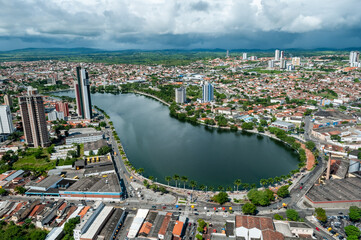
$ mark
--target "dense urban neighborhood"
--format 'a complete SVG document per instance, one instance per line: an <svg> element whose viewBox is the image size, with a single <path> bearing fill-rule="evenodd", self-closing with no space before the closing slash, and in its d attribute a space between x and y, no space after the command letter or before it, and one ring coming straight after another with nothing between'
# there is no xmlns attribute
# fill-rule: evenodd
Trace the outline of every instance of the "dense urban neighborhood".
<svg viewBox="0 0 361 240"><path fill-rule="evenodd" d="M109 239L203 239L221 240L225 239L260 240L307 239L361 239L361 63L358 51L310 53L305 56L295 56L282 50L276 50L272 53L226 52L223 57L198 59L185 64L147 64L143 65L53 60L19 61L0 62L0 233L1 239L94 240ZM92 101L93 94L129 94L146 96L167 106L170 118L192 125L243 136L251 134L261 138L269 138L296 154L298 161L296 168L281 176L265 177L258 182L253 182L240 176L228 185L212 185L205 182L198 182L177 172L167 172L164 180L149 174L146 167L135 167L122 142L125 136L114 126L117 119ZM121 102L108 104L116 108ZM156 166L161 172L163 166Z"/></svg>

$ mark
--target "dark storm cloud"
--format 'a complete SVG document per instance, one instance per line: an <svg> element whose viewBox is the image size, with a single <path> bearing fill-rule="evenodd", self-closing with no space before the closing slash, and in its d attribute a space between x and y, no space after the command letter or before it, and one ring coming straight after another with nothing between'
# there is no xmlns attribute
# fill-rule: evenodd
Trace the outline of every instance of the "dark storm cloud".
<svg viewBox="0 0 361 240"><path fill-rule="evenodd" d="M204 1L194 0L176 0L172 1L160 0L76 0L70 1L40 0L36 1L26 0L14 0L10 1L2 1L0 11L0 50L29 47L93 47L107 49L125 49L129 48L150 49L181 48L223 48L232 49L255 48L265 49L278 47L289 48L303 48L334 47L339 48L360 46L361 41L361 13L358 8L359 0L331 1L321 0L317 1L311 0L298 1L294 0L223 0Z"/></svg>

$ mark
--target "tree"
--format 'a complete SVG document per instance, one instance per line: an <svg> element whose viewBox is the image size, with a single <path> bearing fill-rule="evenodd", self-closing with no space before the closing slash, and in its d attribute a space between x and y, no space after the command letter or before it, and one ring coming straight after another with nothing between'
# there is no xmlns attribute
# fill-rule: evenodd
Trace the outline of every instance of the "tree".
<svg viewBox="0 0 361 240"><path fill-rule="evenodd" d="M203 191L206 189L206 186L202 184L199 186L199 188L202 192Z"/></svg>
<svg viewBox="0 0 361 240"><path fill-rule="evenodd" d="M230 200L229 199L229 198L227 193L225 192L221 192L217 194L212 197L212 199L213 201L218 203L222 205Z"/></svg>
<svg viewBox="0 0 361 240"><path fill-rule="evenodd" d="M268 181L265 179L261 179L260 181L260 185L265 186L266 185Z"/></svg>
<svg viewBox="0 0 361 240"><path fill-rule="evenodd" d="M172 179L170 176L166 176L165 179L168 183L168 187L169 185L169 184Z"/></svg>
<svg viewBox="0 0 361 240"><path fill-rule="evenodd" d="M317 219L322 222L326 222L327 220L327 216L325 210L322 208L317 208L315 209L316 217Z"/></svg>
<svg viewBox="0 0 361 240"><path fill-rule="evenodd" d="M36 230L32 232L31 232L29 236L29 239L33 240L44 239L46 238L47 234L47 232L43 230Z"/></svg>
<svg viewBox="0 0 361 240"><path fill-rule="evenodd" d="M314 142L310 141L307 141L306 144L305 144L308 149L312 151L315 147L316 146Z"/></svg>
<svg viewBox="0 0 361 240"><path fill-rule="evenodd" d="M356 227L352 225L348 225L350 226L346 226L344 229L345 232L348 237L353 236L357 236L355 237L359 238L361 234L361 231Z"/></svg>
<svg viewBox="0 0 361 240"><path fill-rule="evenodd" d="M40 146L39 149L38 147L34 153L35 158L37 159L41 158L43 153L43 150Z"/></svg>
<svg viewBox="0 0 361 240"><path fill-rule="evenodd" d="M65 235L67 235L71 237L73 236L73 231L77 224L80 223L80 217L77 217L69 219L67 223L65 223L63 231L64 231Z"/></svg>
<svg viewBox="0 0 361 240"><path fill-rule="evenodd" d="M349 236L348 235L347 240L359 240L359 238L357 236L353 235Z"/></svg>
<svg viewBox="0 0 361 240"><path fill-rule="evenodd" d="M53 143L51 146L47 148L47 152L50 154L51 154L56 151L54 149L55 145Z"/></svg>
<svg viewBox="0 0 361 240"><path fill-rule="evenodd" d="M174 185L177 187L179 186L177 184L179 179L180 179L179 175L175 174L173 177L173 179L174 179L176 184Z"/></svg>
<svg viewBox="0 0 361 240"><path fill-rule="evenodd" d="M103 121L99 123L99 126L102 127L106 127L106 123Z"/></svg>
<svg viewBox="0 0 361 240"><path fill-rule="evenodd" d="M241 184L242 183L240 179L236 179L234 182L234 184L235 184L237 188L236 189L238 193L238 189Z"/></svg>
<svg viewBox="0 0 361 240"><path fill-rule="evenodd" d="M196 236L195 236L198 240L202 240L203 238L201 234L196 234Z"/></svg>
<svg viewBox="0 0 361 240"><path fill-rule="evenodd" d="M181 176L181 180L184 184L184 188L185 190L185 185L187 181L188 183L188 178L185 176Z"/></svg>
<svg viewBox="0 0 361 240"><path fill-rule="evenodd" d="M356 206L351 206L349 209L349 216L350 220L356 222L356 221L360 221L361 217L361 208L359 208Z"/></svg>
<svg viewBox="0 0 361 240"><path fill-rule="evenodd" d="M293 209L287 209L286 211L286 215L289 220L294 221L298 221L299 219L299 215L297 211Z"/></svg>
<svg viewBox="0 0 361 240"><path fill-rule="evenodd" d="M274 199L273 193L271 190L267 189L263 191L259 191L256 189L252 189L248 192L247 196L250 201L254 204L257 205L266 206L270 204L270 201Z"/></svg>
<svg viewBox="0 0 361 240"><path fill-rule="evenodd" d="M138 172L141 176L144 172L144 168L140 168L137 170L137 174Z"/></svg>
<svg viewBox="0 0 361 240"><path fill-rule="evenodd" d="M190 185L192 189L193 191L194 189L197 185L197 182L193 180L190 181Z"/></svg>
<svg viewBox="0 0 361 240"><path fill-rule="evenodd" d="M290 186L286 185L281 187L280 187L277 192L277 194L278 196L283 198L288 197L290 193L289 192L288 187Z"/></svg>
<svg viewBox="0 0 361 240"><path fill-rule="evenodd" d="M242 188L246 190L249 189L250 185L249 183L242 183Z"/></svg>
<svg viewBox="0 0 361 240"><path fill-rule="evenodd" d="M16 186L14 190L19 194L23 194L27 191L26 190L24 187L20 186Z"/></svg>
<svg viewBox="0 0 361 240"><path fill-rule="evenodd" d="M274 217L275 220L284 220L283 216L279 215L280 214L275 214Z"/></svg>
<svg viewBox="0 0 361 240"><path fill-rule="evenodd" d="M242 206L242 210L243 214L250 215L255 215L257 211L257 209L255 205L251 203L247 203Z"/></svg>
<svg viewBox="0 0 361 240"><path fill-rule="evenodd" d="M98 151L98 155L105 155L112 151L112 148L109 146L105 146L101 147Z"/></svg>
<svg viewBox="0 0 361 240"><path fill-rule="evenodd" d="M1 188L0 189L0 196L6 196L8 193L5 189Z"/></svg>

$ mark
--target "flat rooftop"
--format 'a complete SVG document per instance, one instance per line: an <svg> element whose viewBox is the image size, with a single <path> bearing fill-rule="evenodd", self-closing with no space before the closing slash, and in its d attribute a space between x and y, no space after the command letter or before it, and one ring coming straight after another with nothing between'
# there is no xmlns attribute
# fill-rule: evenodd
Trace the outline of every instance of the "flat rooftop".
<svg viewBox="0 0 361 240"><path fill-rule="evenodd" d="M96 141L92 142L84 143L84 151L87 151L96 150L104 146L107 146L108 145L106 140L104 139L103 139Z"/></svg>
<svg viewBox="0 0 361 240"><path fill-rule="evenodd" d="M335 179L327 180L324 185L315 186L314 185L306 195L308 198L315 202L333 201L352 200L361 200L361 179L356 177L355 178Z"/></svg>
<svg viewBox="0 0 361 240"><path fill-rule="evenodd" d="M96 176L86 177L80 179L66 190L67 192L69 191L73 191L78 192L76 191L93 192L121 192L121 190L119 182L116 175L114 174L107 174L107 177L100 176Z"/></svg>
<svg viewBox="0 0 361 240"><path fill-rule="evenodd" d="M112 213L112 214L108 221L107 221L105 225L102 229L99 235L104 237L104 239L110 239L114 230L117 226L117 224L122 215L124 211L122 209L118 208Z"/></svg>
<svg viewBox="0 0 361 240"><path fill-rule="evenodd" d="M95 165L87 165L85 168L84 175L95 174L97 174L105 172L114 170L115 172L112 162L106 162L108 163L103 163Z"/></svg>

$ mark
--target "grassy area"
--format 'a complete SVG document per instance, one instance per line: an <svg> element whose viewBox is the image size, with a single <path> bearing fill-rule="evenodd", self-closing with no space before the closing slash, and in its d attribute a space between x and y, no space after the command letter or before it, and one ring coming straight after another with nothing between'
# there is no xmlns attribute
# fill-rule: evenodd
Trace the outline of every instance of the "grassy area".
<svg viewBox="0 0 361 240"><path fill-rule="evenodd" d="M54 168L56 163L55 162L50 160L50 155L47 151L46 148L40 150L36 148L30 148L32 149L27 149L27 150L23 155L19 157L18 161L15 162L13 166L14 169L20 169L27 170L42 171L49 170Z"/></svg>
<svg viewBox="0 0 361 240"><path fill-rule="evenodd" d="M80 157L82 158L84 155L84 144L80 144Z"/></svg>

